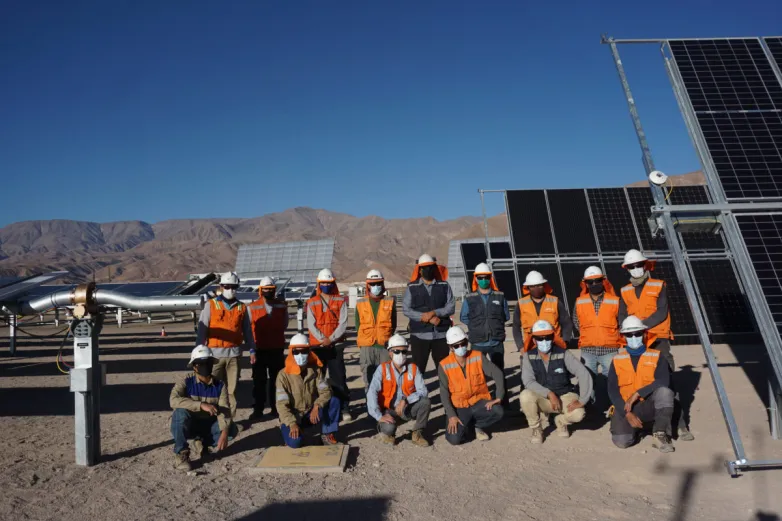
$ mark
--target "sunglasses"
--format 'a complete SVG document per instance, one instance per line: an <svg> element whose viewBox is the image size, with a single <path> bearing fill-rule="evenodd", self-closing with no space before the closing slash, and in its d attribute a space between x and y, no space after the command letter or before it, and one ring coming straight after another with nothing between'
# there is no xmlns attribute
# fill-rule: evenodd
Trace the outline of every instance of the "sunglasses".
<svg viewBox="0 0 782 521"><path fill-rule="evenodd" d="M383 284L383 282L372 282L367 284L371 287L376 286L382 286Z"/></svg>
<svg viewBox="0 0 782 521"><path fill-rule="evenodd" d="M308 354L309 353L309 349L293 349L293 351L292 351L294 355Z"/></svg>
<svg viewBox="0 0 782 521"><path fill-rule="evenodd" d="M491 276L476 276L477 280L490 280L491 278Z"/></svg>
<svg viewBox="0 0 782 521"><path fill-rule="evenodd" d="M225 289L232 290L230 289L236 290L240 286L236 285L222 285L222 288Z"/></svg>
<svg viewBox="0 0 782 521"><path fill-rule="evenodd" d="M390 353L395 355L402 354L406 354L408 350L404 349L392 349L391 348Z"/></svg>
<svg viewBox="0 0 782 521"><path fill-rule="evenodd" d="M453 344L449 347L451 347L454 349L460 348L461 347L465 347L468 345L468 341L466 340L463 341L456 344Z"/></svg>
<svg viewBox="0 0 782 521"><path fill-rule="evenodd" d="M601 278L599 279L595 279L585 280L586 284L591 285L602 285L604 280L605 279Z"/></svg>
<svg viewBox="0 0 782 521"><path fill-rule="evenodd" d="M644 262L637 262L639 263L631 264L627 265L626 268L628 270L636 268L641 268L645 267L646 263Z"/></svg>
<svg viewBox="0 0 782 521"><path fill-rule="evenodd" d="M533 338L537 340L538 341L547 341L545 340L553 341L554 337L554 335L549 335L545 336L534 336Z"/></svg>
<svg viewBox="0 0 782 521"><path fill-rule="evenodd" d="M625 333L624 336L629 337L635 338L638 337L642 337L644 332L640 331L638 332Z"/></svg>

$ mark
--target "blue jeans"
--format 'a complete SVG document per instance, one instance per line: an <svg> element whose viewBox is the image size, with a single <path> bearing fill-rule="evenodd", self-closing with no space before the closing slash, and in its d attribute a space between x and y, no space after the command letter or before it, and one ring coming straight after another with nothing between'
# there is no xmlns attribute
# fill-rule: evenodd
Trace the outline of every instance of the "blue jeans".
<svg viewBox="0 0 782 521"><path fill-rule="evenodd" d="M212 447L216 447L221 433L219 423L215 417L204 418L198 417L193 413L185 409L178 408L174 410L171 421L171 431L174 441L174 452L177 454L184 450L189 449L188 439L200 439L206 444ZM233 439L239 430L235 426L232 422L229 432L229 439Z"/></svg>
<svg viewBox="0 0 782 521"><path fill-rule="evenodd" d="M581 357L585 366L591 373L594 381L593 386L592 397L593 403L602 407L604 404L607 410L608 405L599 402L607 400L607 376L611 366L613 359L617 351L602 355L596 355L582 351L581 350ZM598 374L598 364L601 368L602 372L602 378Z"/></svg>
<svg viewBox="0 0 782 521"><path fill-rule="evenodd" d="M321 430L322 434L330 434L338 432L338 426L341 410L341 401L336 397L332 397L328 403L326 408L320 408L318 412L318 421L315 423L321 423ZM309 419L310 410L303 414L299 424L300 430L298 438L294 439L290 437L290 428L286 425L281 425L281 430L284 441L287 446L291 448L301 448L303 439L303 430L314 425Z"/></svg>

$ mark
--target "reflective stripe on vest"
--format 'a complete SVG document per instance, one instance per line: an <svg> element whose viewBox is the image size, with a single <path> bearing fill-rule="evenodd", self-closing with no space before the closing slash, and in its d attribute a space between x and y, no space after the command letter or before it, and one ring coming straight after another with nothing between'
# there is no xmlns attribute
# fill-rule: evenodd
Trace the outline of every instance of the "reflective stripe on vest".
<svg viewBox="0 0 782 521"><path fill-rule="evenodd" d="M641 298L637 297L635 287L630 284L623 287L621 294L627 308L628 315L633 315L643 320L651 316L657 309L657 302L665 282L663 280L649 278L645 283L641 293ZM647 340L649 346L656 338L673 339L673 335L670 326L670 307L668 315L661 323L654 327L647 330Z"/></svg>
<svg viewBox="0 0 782 521"><path fill-rule="evenodd" d="M652 349L648 349L639 357L637 368L633 368L632 361L630 356L625 349L621 349L613 359L614 368L616 373L620 394L625 401L636 392L640 389L654 382L655 378L654 375L659 359L660 352Z"/></svg>
<svg viewBox="0 0 782 521"><path fill-rule="evenodd" d="M222 305L216 298L209 301L211 306L210 313L210 318L207 330L207 346L211 348L231 348L241 346L244 341L243 328L243 324L246 312L246 306L240 302L230 309Z"/></svg>
<svg viewBox="0 0 782 521"><path fill-rule="evenodd" d="M575 309L579 324L580 335L578 343L579 347L618 347L623 345L623 339L619 331L618 319L619 307L619 299L615 296L604 295L599 311L595 314L594 303L591 297L577 299Z"/></svg>
<svg viewBox="0 0 782 521"><path fill-rule="evenodd" d="M385 345L393 334L392 325L392 316L394 312L394 305L395 301L394 297L384 297L378 304L377 318L372 309L372 304L368 298L360 299L355 306L359 316L359 329L357 333L357 345L360 347L366 347L376 345Z"/></svg>
<svg viewBox="0 0 782 521"><path fill-rule="evenodd" d="M465 359L464 373L456 360L456 356L453 352L440 363L446 373L452 403L455 408L467 408L482 400L491 400L491 396L483 373L482 354L478 351L473 350Z"/></svg>
<svg viewBox="0 0 782 521"><path fill-rule="evenodd" d="M378 402L382 407L381 412L392 407L395 398L397 394L397 380L395 379L391 360L380 365L380 370L382 371L381 388L378 393ZM417 371L415 364L410 363L406 368L403 378L402 391L406 398L416 391L415 382Z"/></svg>
<svg viewBox="0 0 782 521"><path fill-rule="evenodd" d="M540 314L537 313L534 301L530 298L525 298L519 301L519 306L521 326L524 336L524 352L528 351L534 347L531 333L532 327L537 320L545 320L554 326L555 336L555 344L565 348L564 342L561 338L561 327L559 323L558 306L558 296L547 295L541 304L540 310Z"/></svg>

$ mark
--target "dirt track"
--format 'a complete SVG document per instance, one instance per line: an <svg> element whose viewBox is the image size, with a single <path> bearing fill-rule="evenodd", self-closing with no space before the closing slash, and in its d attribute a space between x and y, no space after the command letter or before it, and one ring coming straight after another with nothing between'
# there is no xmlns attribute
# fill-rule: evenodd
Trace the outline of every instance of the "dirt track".
<svg viewBox="0 0 782 521"><path fill-rule="evenodd" d="M439 406L433 415L434 447L422 450L405 440L391 449L372 438L376 430L365 414L341 428L340 436L353 447L345 475L248 476L245 469L257 459L261 448L282 443L275 422L268 421L244 430L222 458L206 463L194 477L172 470L168 396L175 375L183 370L194 339L190 324L167 324L168 338L158 337L160 325L131 324L120 330L108 323L101 338L102 360L108 363L108 385L104 390L102 424L103 463L88 469L73 465L73 398L68 389L68 377L58 373L53 361L60 339L24 339L15 358L7 353L7 330L0 330L0 413L6 440L0 458L1 519L96 519L114 521L153 519L329 520L509 520L776 520L782 511L782 470L755 472L730 480L722 464L732 450L699 347L681 347L674 350L678 366L692 365L682 379L688 388L697 389L691 412L695 443L676 443L676 453L661 456L646 438L640 445L622 452L611 444L607 427L593 415L566 441L551 435L542 446L531 446L525 420L508 418L489 442L452 447L442 438L444 422ZM740 364L727 346L717 346L724 377L750 459L782 458L782 443L769 438L764 406L747 376L763 373L762 350L740 348ZM356 348L348 350L348 373L358 410L364 401ZM239 395L239 421L247 418L252 401L249 364L245 361ZM510 344L506 345L506 364L518 370L518 358ZM518 394L519 376L513 375L514 402ZM53 328L35 328L34 333L54 332ZM762 395L766 384L756 378Z"/></svg>

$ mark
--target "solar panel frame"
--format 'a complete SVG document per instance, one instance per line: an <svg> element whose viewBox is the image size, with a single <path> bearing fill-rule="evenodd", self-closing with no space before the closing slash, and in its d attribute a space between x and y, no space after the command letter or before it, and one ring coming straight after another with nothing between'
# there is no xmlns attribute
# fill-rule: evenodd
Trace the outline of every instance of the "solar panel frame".
<svg viewBox="0 0 782 521"><path fill-rule="evenodd" d="M557 253L551 228L548 206L544 190L507 190L506 195L506 204L512 248L515 256L537 256ZM529 236L524 236L525 231Z"/></svg>
<svg viewBox="0 0 782 521"><path fill-rule="evenodd" d="M485 243L462 243L460 246L463 262L463 266L469 270L474 270L479 263L486 262L487 257L486 252ZM468 279L468 284L469 282L471 279Z"/></svg>
<svg viewBox="0 0 782 521"><path fill-rule="evenodd" d="M782 37L766 37L762 39L764 40L768 49L778 68L782 69Z"/></svg>

